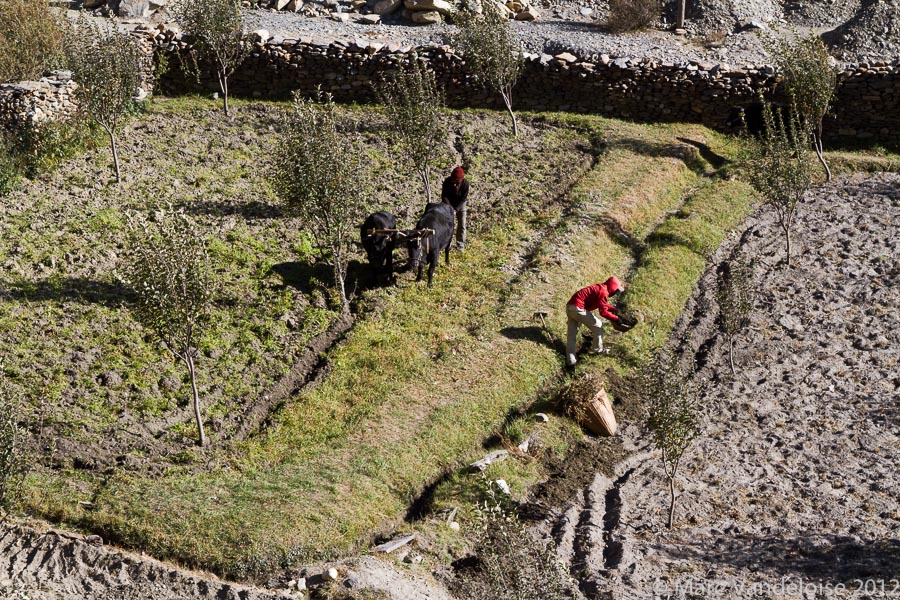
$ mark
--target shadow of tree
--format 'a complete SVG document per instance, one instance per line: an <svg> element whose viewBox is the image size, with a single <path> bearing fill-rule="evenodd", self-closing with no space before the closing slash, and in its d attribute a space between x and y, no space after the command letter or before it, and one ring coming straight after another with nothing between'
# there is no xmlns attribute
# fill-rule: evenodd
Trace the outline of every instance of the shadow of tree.
<svg viewBox="0 0 900 600"><path fill-rule="evenodd" d="M705 143L682 137L675 138L679 141L697 148L701 157L715 169L720 169L731 161L716 153Z"/></svg>
<svg viewBox="0 0 900 600"><path fill-rule="evenodd" d="M315 289L331 286L334 279L332 270L329 264L322 262L311 263L296 261L277 263L271 267L268 273L280 275L284 287L291 287L305 294L309 294Z"/></svg>
<svg viewBox="0 0 900 600"><path fill-rule="evenodd" d="M282 218L287 215L284 207L257 201L242 203L199 200L192 202L179 204L178 208L190 214L196 215L219 216L240 216L249 220Z"/></svg>
<svg viewBox="0 0 900 600"><path fill-rule="evenodd" d="M900 571L900 540L888 538L873 540L862 540L857 537L822 534L811 534L793 538L741 536L733 537L706 537L698 539L680 540L677 544L656 546L660 551L675 559L690 559L722 564L750 571L768 571L783 576L800 576L804 578L835 582L845 582L855 579L894 579Z"/></svg>
<svg viewBox="0 0 900 600"><path fill-rule="evenodd" d="M688 168L699 175L711 175L723 165L726 159L716 154L705 144L684 138L676 138L682 143L664 143L632 138L625 138L614 141L612 145L623 148L635 153L650 157L670 157L683 161ZM702 145L707 151L701 150Z"/></svg>
<svg viewBox="0 0 900 600"><path fill-rule="evenodd" d="M79 278L55 278L46 280L0 284L0 301L46 302L50 301L59 302L71 302L99 304L110 307L117 307L134 302L135 296L132 290L116 282L110 282Z"/></svg>

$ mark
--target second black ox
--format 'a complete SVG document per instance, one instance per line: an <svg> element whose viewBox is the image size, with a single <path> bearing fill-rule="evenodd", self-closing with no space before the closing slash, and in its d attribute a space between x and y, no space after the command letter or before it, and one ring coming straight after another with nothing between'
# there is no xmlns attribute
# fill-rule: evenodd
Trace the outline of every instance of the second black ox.
<svg viewBox="0 0 900 600"><path fill-rule="evenodd" d="M407 243L411 268L416 268L418 272L416 281L421 281L425 263L428 263L428 287L432 286L433 275L442 249L445 253L445 262L449 265L449 251L454 229L455 212L449 204L441 203L428 203L425 208L424 214L417 222L415 232L410 232L410 238Z"/></svg>
<svg viewBox="0 0 900 600"><path fill-rule="evenodd" d="M369 263L376 277L381 276L391 277L393 270L393 253L395 245L396 232L373 233L377 231L396 230L396 221L393 215L384 211L379 211L368 216L361 226L361 243L366 252Z"/></svg>

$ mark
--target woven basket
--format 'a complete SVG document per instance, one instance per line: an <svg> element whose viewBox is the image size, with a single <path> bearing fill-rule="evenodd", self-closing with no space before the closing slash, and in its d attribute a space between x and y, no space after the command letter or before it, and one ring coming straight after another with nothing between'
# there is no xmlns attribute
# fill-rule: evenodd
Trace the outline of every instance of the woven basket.
<svg viewBox="0 0 900 600"><path fill-rule="evenodd" d="M611 401L604 388L601 388L587 405L584 414L584 421L583 425L593 433L601 436L614 436L617 430L617 423Z"/></svg>

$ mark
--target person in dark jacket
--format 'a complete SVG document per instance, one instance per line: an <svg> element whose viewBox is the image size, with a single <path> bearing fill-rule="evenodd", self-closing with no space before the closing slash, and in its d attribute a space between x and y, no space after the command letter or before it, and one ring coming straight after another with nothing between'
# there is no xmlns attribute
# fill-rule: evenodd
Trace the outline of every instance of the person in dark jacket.
<svg viewBox="0 0 900 600"><path fill-rule="evenodd" d="M625 289L622 283L617 277L611 277L603 283L597 283L580 289L571 297L566 306L567 320L567 334L566 357L568 367L573 367L576 362L577 333L580 325L584 324L590 329L593 335L593 341L592 352L597 353L607 353L603 346L601 317L613 322L619 319L616 313L616 308L609 303L610 297ZM593 314L594 310L598 311L599 317Z"/></svg>
<svg viewBox="0 0 900 600"><path fill-rule="evenodd" d="M454 209L456 216L456 239L457 245L460 249L464 249L466 244L466 204L469 191L469 183L465 178L464 170L460 166L456 166L452 171L450 176L445 179L443 183L441 196L442 202L447 203Z"/></svg>

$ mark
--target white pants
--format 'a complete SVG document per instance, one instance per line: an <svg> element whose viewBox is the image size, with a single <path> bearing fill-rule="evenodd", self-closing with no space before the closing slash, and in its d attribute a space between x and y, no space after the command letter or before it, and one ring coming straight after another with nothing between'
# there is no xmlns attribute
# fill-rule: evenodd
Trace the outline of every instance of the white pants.
<svg viewBox="0 0 900 600"><path fill-rule="evenodd" d="M583 323L591 330L593 337L592 351L597 352L601 352L603 348L602 334L602 320L590 312L572 305L566 305L567 321L567 342L566 347L567 357L567 364L571 366L576 363L577 338L579 326Z"/></svg>

